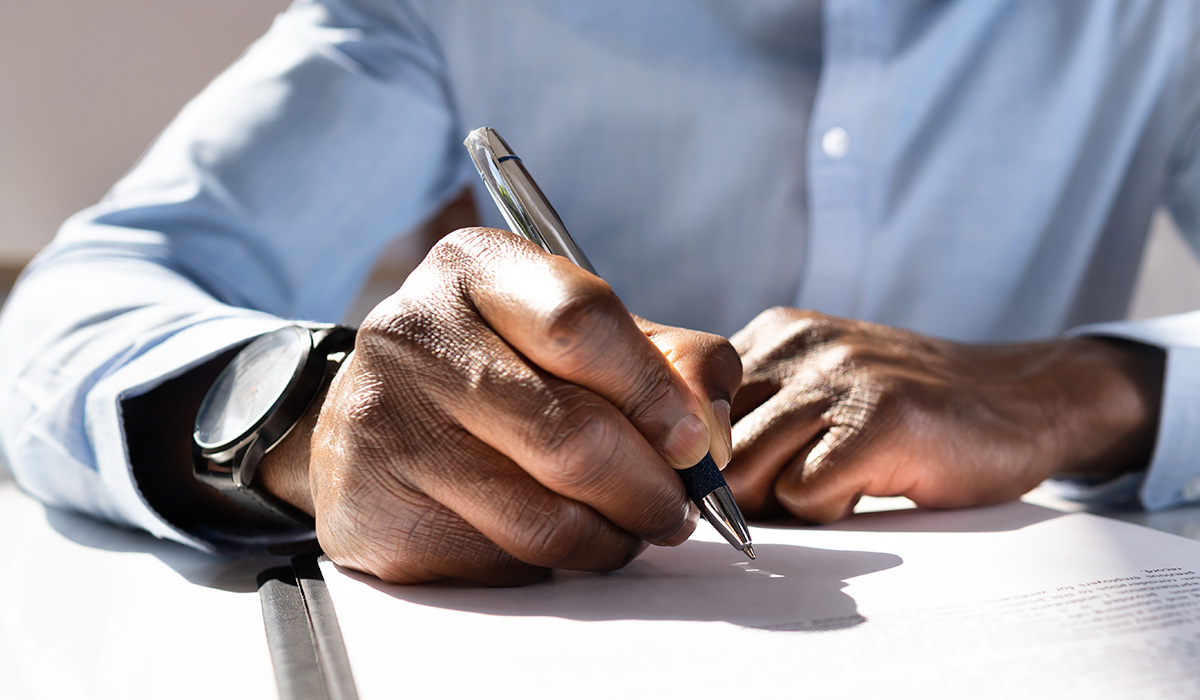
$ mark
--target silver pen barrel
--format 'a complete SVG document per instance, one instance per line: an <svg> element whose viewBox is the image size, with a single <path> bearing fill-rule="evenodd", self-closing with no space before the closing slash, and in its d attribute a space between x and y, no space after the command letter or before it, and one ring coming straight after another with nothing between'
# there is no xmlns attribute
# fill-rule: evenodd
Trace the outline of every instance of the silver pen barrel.
<svg viewBox="0 0 1200 700"><path fill-rule="evenodd" d="M597 274L594 268L572 238L553 207L523 165L520 159L497 132L488 126L471 131L464 142L490 194L512 230L550 252L567 258L587 271Z"/></svg>
<svg viewBox="0 0 1200 700"><path fill-rule="evenodd" d="M520 159L493 128L483 127L471 131L464 143L491 196L514 233L521 235L548 252L565 257L592 274L596 272ZM732 545L753 559L755 555L746 522L710 453L694 467L678 471L690 497L713 527Z"/></svg>

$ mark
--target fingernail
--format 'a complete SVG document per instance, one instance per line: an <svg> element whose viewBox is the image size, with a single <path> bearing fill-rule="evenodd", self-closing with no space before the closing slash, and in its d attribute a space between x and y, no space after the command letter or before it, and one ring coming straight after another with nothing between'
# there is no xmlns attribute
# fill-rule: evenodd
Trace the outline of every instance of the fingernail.
<svg viewBox="0 0 1200 700"><path fill-rule="evenodd" d="M708 453L709 445L709 435L707 427L701 419L693 415L688 415L676 424L669 433L663 443L663 455L672 466L679 469L689 468L697 463Z"/></svg>
<svg viewBox="0 0 1200 700"><path fill-rule="evenodd" d="M712 402L712 410L718 421L720 432L720 439L719 444L724 446L723 454L718 454L723 451L717 448L717 441L713 441L711 448L712 455L719 467L724 468L730 462L732 455L731 418L731 406L729 402L721 398Z"/></svg>

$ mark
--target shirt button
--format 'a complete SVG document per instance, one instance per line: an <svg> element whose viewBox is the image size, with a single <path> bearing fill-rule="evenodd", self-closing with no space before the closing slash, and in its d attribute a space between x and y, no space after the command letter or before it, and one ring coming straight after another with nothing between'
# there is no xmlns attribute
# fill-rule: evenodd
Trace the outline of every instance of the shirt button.
<svg viewBox="0 0 1200 700"><path fill-rule="evenodd" d="M1181 495L1186 500L1191 501L1200 499L1200 477L1194 478L1184 484Z"/></svg>
<svg viewBox="0 0 1200 700"><path fill-rule="evenodd" d="M833 127L824 133L822 139L822 149L826 156L833 160L839 160L846 155L850 147L850 141L849 136L845 129L838 127Z"/></svg>

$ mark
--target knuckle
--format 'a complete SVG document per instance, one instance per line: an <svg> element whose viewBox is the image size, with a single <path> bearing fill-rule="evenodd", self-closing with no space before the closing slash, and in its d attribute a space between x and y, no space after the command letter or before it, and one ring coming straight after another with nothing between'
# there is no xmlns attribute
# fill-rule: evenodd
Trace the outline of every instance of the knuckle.
<svg viewBox="0 0 1200 700"><path fill-rule="evenodd" d="M618 442L617 427L613 422L612 409L581 389L567 393L565 397L560 395L543 414L539 434L539 443L545 446L548 462L544 476L550 488L565 493L584 493L606 473L606 467L614 460Z"/></svg>
<svg viewBox="0 0 1200 700"><path fill-rule="evenodd" d="M792 315L794 310L787 307L779 306L775 306L766 309L758 313L746 326L749 329L756 330L763 327L770 328L774 328L788 321Z"/></svg>
<svg viewBox="0 0 1200 700"><path fill-rule="evenodd" d="M720 336L712 336L713 340L709 352L708 362L713 367L715 375L719 377L727 377L732 380L731 385L735 387L739 384L744 371L741 358L734 346L728 339Z"/></svg>
<svg viewBox="0 0 1200 700"><path fill-rule="evenodd" d="M802 316L803 312L795 308L783 306L775 306L765 310L758 315L757 322L772 326L786 325L797 318Z"/></svg>
<svg viewBox="0 0 1200 700"><path fill-rule="evenodd" d="M648 543L635 537L628 537L623 540L614 555L608 561L598 562L592 567L598 571L616 571L628 565L647 548Z"/></svg>
<svg viewBox="0 0 1200 700"><path fill-rule="evenodd" d="M386 315L374 313L366 318L359 330L354 351L355 366L361 379L360 383L386 383L394 389L396 385L413 384L409 380L420 367L425 367L437 359L440 347L444 347L442 325L431 310L401 304L393 307Z"/></svg>
<svg viewBox="0 0 1200 700"><path fill-rule="evenodd" d="M657 363L652 366L643 368L638 376L639 380L629 401L626 411L631 419L637 424L658 405L672 396L676 388L675 379L667 363Z"/></svg>
<svg viewBox="0 0 1200 700"><path fill-rule="evenodd" d="M760 312L750 323L748 327L767 330L772 333L777 333L779 328L801 331L805 329L819 327L829 321L830 317L815 311L783 306L775 306Z"/></svg>
<svg viewBox="0 0 1200 700"><path fill-rule="evenodd" d="M360 339L368 342L375 341L386 347L406 341L429 345L446 338L461 320L475 313L471 298L470 281L479 271L489 269L489 259L499 254L496 250L504 247L497 238L501 232L489 229L473 228L454 231L434 245L424 259L408 276L396 292L371 310L364 319L359 330Z"/></svg>
<svg viewBox="0 0 1200 700"><path fill-rule="evenodd" d="M496 230L480 227L469 227L455 230L446 235L433 245L423 262L445 270L461 270L465 267L473 267L481 256L488 256L495 246L497 235Z"/></svg>
<svg viewBox="0 0 1200 700"><path fill-rule="evenodd" d="M662 491L655 497L643 493L645 502L638 512L630 518L627 528L629 532L649 542L661 542L677 534L687 523L688 502L681 488L678 492L667 490Z"/></svg>
<svg viewBox="0 0 1200 700"><path fill-rule="evenodd" d="M455 354L453 362L454 385L461 394L454 404L492 405L500 395L505 397L505 404L514 407L522 414L540 410L547 381L524 364L496 358L497 353L481 345L474 345Z"/></svg>
<svg viewBox="0 0 1200 700"><path fill-rule="evenodd" d="M763 312L743 331L734 336L733 342L749 367L770 367L789 364L824 349L838 339L840 332L837 320L819 313L783 307L776 307Z"/></svg>
<svg viewBox="0 0 1200 700"><path fill-rule="evenodd" d="M886 365L872 349L858 344L835 342L826 343L805 353L803 362L806 372L820 379L834 395L844 397L865 394L896 393L895 384L899 378L887 369Z"/></svg>
<svg viewBox="0 0 1200 700"><path fill-rule="evenodd" d="M841 344L832 344L822 346L809 354L809 359L811 363L817 366L826 374L835 379L843 379L852 381L855 377L864 367L858 352L854 347Z"/></svg>
<svg viewBox="0 0 1200 700"><path fill-rule="evenodd" d="M585 281L581 280L565 298L546 311L540 319L548 345L566 371L579 370L587 367L604 351L608 341L618 333L622 321L631 319L623 305L607 285L597 278Z"/></svg>
<svg viewBox="0 0 1200 700"><path fill-rule="evenodd" d="M805 312L794 317L785 325L788 338L794 343L804 347L818 347L826 344L837 338L837 330L835 321L830 317L814 312Z"/></svg>
<svg viewBox="0 0 1200 700"><path fill-rule="evenodd" d="M874 415L896 414L902 412L909 403L909 397L916 386L907 380L876 371L853 358L846 371L849 378L839 384L841 388L839 403L847 410Z"/></svg>

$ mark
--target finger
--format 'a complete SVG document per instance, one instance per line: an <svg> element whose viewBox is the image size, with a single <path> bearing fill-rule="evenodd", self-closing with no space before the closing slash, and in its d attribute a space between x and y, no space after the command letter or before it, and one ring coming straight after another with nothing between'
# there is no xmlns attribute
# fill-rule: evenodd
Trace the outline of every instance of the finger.
<svg viewBox="0 0 1200 700"><path fill-rule="evenodd" d="M335 484L361 478L359 472L387 474L385 495L363 492L363 504L379 498L403 498L408 491L424 494L449 508L518 559L545 567L607 570L626 564L640 549L641 540L673 544L683 540L695 527L696 519L679 479L620 413L600 396L532 370L496 336L468 328L479 319L470 315L453 321L460 333L473 339L470 345L455 348L461 373L431 373L423 382L382 390L368 379L390 374L381 367L358 368L363 363L387 364L402 356L412 360L425 346L398 342L394 353L375 348L369 355L357 354L353 360L366 382L346 408L347 415L376 417L353 432L353 439L326 439L321 444L354 446L354 452L331 459L347 474L327 480Z"/></svg>
<svg viewBox="0 0 1200 700"><path fill-rule="evenodd" d="M446 453L433 455L438 469L420 469L411 473L410 480L423 492L452 510L505 550L520 560L542 567L602 571L618 569L631 561L643 548L642 538L622 529L587 505L545 487L509 460L501 456L473 435L463 432L457 440L447 441Z"/></svg>
<svg viewBox="0 0 1200 700"><path fill-rule="evenodd" d="M649 542L676 543L691 532L698 516L677 475L623 414L606 399L590 391L530 367L496 336L479 336L474 353L489 360L469 372L470 381L438 399L443 408L462 429L515 464L545 489L588 506L627 533ZM458 460L437 473L467 483L475 477L467 472L483 468L478 459ZM590 520L571 521L569 512L560 513L572 526L602 534ZM470 447L462 437L456 446L459 450ZM490 535L494 531L477 522ZM551 561L543 555L537 561Z"/></svg>
<svg viewBox="0 0 1200 700"><path fill-rule="evenodd" d="M461 248L462 231L429 256L386 306L377 307L360 331L362 350L354 359L364 377L384 379L364 384L362 396L379 405L369 411L386 422L379 453L411 453L411 458L398 462L398 468L416 471L430 467L429 454L446 454L433 464L437 469L476 468L477 464L453 453L454 444L464 444L445 427L458 426L513 462L551 491L588 505L623 530L645 541L672 543L693 529L696 517L678 477L631 422L605 398L534 367L489 327L469 303L469 298L447 281L446 270L470 267L475 259ZM420 381L385 382L387 377L420 377Z"/></svg>
<svg viewBox="0 0 1200 700"><path fill-rule="evenodd" d="M765 376L761 373L753 373L748 372L743 375L742 382L735 395L731 411L731 416L734 423L739 421L775 395L782 389L782 381L774 376Z"/></svg>
<svg viewBox="0 0 1200 700"><path fill-rule="evenodd" d="M813 311L786 307L775 307L762 312L729 339L742 358L747 369L757 366L772 366L825 344L841 334L840 327L845 321ZM783 344L779 339L787 339Z"/></svg>
<svg viewBox="0 0 1200 700"><path fill-rule="evenodd" d="M536 574L508 559L537 567L609 570L625 565L643 548L641 540L613 524L587 506L550 491L452 420L434 401L412 386L405 391L357 392L358 400L343 407L352 415L374 414L379 422L335 421L332 435L323 433L314 439L315 455L322 465L314 491L319 519L334 524L323 529L326 545L342 545L333 551L357 554L390 579L426 580L450 575L495 583L526 580ZM407 420L408 410L420 409L422 421ZM659 471L670 478L674 473L662 464ZM436 391L431 384L421 386L422 391Z"/></svg>
<svg viewBox="0 0 1200 700"><path fill-rule="evenodd" d="M851 514L859 499L864 495L879 496L906 495L919 483L917 466L907 449L892 450L890 441L885 445L880 437L888 433L882 421L868 425L860 421L840 420L826 430L808 451L796 457L775 483L775 496L789 512L806 521L817 523L833 522Z"/></svg>
<svg viewBox="0 0 1200 700"><path fill-rule="evenodd" d="M317 533L323 551L338 564L356 569L393 583L412 584L448 578L468 580L494 586L524 585L545 578L551 569L526 563L503 549L448 508L418 494L413 494L406 507L393 501L388 507L372 509L367 513L357 511L355 528L341 527L337 518L318 518Z"/></svg>
<svg viewBox="0 0 1200 700"><path fill-rule="evenodd" d="M417 440L398 443L380 437L394 432L388 429L368 429L344 420L331 422L313 438L313 488L317 536L324 552L336 562L396 583L416 583L444 578L462 578L492 585L514 585L538 580L546 575L547 570L519 560L494 543L450 509L427 496L402 479L396 461L405 459L422 449ZM360 440L345 440L346 433L354 433ZM392 449L395 444L405 445L404 450ZM399 430L397 438L410 437Z"/></svg>
<svg viewBox="0 0 1200 700"><path fill-rule="evenodd" d="M805 451L830 424L825 415L832 400L816 392L780 392L733 425L733 460L725 471L725 477L743 509L753 517L764 517L771 514L776 504L776 481L798 453Z"/></svg>
<svg viewBox="0 0 1200 700"><path fill-rule="evenodd" d="M682 469L693 466L708 452L710 439L705 411L685 381L643 333L608 284L561 257L548 254L532 244L509 233L486 229L475 229L454 233L445 247L457 247L461 253L451 256L465 268L461 277L469 297L488 324L514 348L538 366L564 380L588 388L610 401L630 420L671 466Z"/></svg>
<svg viewBox="0 0 1200 700"><path fill-rule="evenodd" d="M774 486L776 498L787 511L805 521L813 523L829 523L849 515L867 488L866 470L855 468L850 459L839 459L838 450L844 450L853 437L853 429L848 426L836 425L826 430L811 447L803 451L782 471Z"/></svg>
<svg viewBox="0 0 1200 700"><path fill-rule="evenodd" d="M731 401L741 381L742 369L740 358L727 340L719 336L658 324L635 317L638 324L649 339L678 372L695 396L700 399L710 436L709 452L720 467L726 466L732 455L731 420Z"/></svg>
<svg viewBox="0 0 1200 700"><path fill-rule="evenodd" d="M403 478L404 461L413 462L428 454L418 433L393 420L381 426L362 421L349 420L349 416L369 414L376 400L395 400L394 392L347 391L338 396L357 396L358 400L327 402L321 416L337 414L338 419L323 422L313 436L311 480L318 539L325 553L338 563L370 573L382 579L400 583L415 583L449 577L468 579L492 585L516 585L544 578L548 570L522 561L494 543L450 509L421 492ZM341 375L343 388L363 379ZM403 415L389 405L381 412L390 417Z"/></svg>

